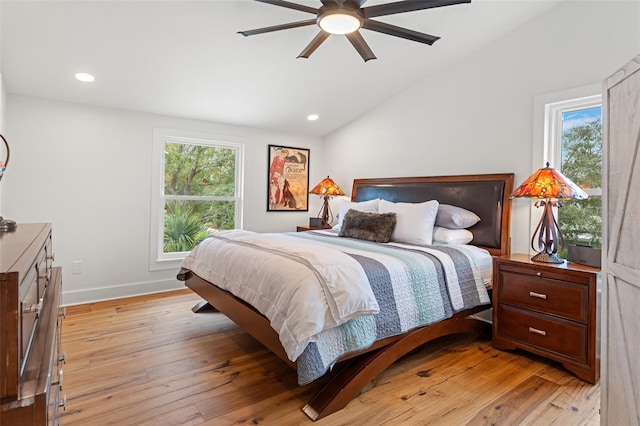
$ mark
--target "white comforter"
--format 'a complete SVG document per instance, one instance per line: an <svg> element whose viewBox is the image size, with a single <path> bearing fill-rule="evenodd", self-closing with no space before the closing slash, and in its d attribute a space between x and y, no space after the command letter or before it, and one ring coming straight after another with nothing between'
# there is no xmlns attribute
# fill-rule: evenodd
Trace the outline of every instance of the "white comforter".
<svg viewBox="0 0 640 426"><path fill-rule="evenodd" d="M321 244L324 249L318 250L319 242L308 241L283 234L261 234L240 230L217 232L202 242L183 260L182 267L191 270L201 277L232 293L255 307L269 319L273 328L278 332L282 344L290 360L295 361L315 335L323 330L333 328L362 315L379 313L379 307L365 273L359 263L350 256L328 244ZM272 267L275 261L279 267ZM238 256L239 251L245 255Z"/></svg>

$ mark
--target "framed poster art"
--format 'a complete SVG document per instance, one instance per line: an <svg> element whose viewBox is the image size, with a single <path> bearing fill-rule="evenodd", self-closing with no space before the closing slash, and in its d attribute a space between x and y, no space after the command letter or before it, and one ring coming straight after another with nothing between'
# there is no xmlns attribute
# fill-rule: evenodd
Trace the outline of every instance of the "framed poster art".
<svg viewBox="0 0 640 426"><path fill-rule="evenodd" d="M309 162L310 150L306 149L273 145L268 145L268 190L267 211L308 211L309 173Z"/></svg>

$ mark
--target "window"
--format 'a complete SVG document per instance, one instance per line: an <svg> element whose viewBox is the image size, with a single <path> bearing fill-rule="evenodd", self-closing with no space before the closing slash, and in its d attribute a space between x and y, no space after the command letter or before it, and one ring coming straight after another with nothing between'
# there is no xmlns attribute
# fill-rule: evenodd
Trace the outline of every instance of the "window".
<svg viewBox="0 0 640 426"><path fill-rule="evenodd" d="M566 176L585 190L590 197L586 200L564 200L561 207L557 212L558 223L567 244L585 244L600 248L602 236L602 208L601 203L602 191L601 187L602 173L602 135L601 130L602 118L601 95L596 95L546 104L545 109L547 134L546 155L550 162ZM566 247L561 256L566 258Z"/></svg>
<svg viewBox="0 0 640 426"><path fill-rule="evenodd" d="M150 269L154 270L175 268L188 252L211 233L227 229L241 228L242 208L242 163L243 145L235 142L222 142L214 140L210 136L192 135L164 129L154 129L154 138L153 187L151 221L151 250Z"/></svg>

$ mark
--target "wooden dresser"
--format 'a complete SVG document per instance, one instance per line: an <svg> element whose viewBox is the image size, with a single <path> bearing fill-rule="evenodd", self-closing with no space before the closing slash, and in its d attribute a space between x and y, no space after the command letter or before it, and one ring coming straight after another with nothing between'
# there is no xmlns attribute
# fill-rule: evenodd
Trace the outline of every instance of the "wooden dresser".
<svg viewBox="0 0 640 426"><path fill-rule="evenodd" d="M598 269L573 263L553 264L534 262L526 254L514 254L494 258L493 277L493 346L499 349L512 349L519 348L560 362L569 370L585 381L596 384L600 375L599 334L599 299L600 273Z"/></svg>
<svg viewBox="0 0 640 426"><path fill-rule="evenodd" d="M64 314L60 307L60 297L62 281L61 268L53 266L51 224L20 224L15 231L0 233L0 361L0 425L60 425L60 411L64 408L65 399L62 395L62 365L64 361L60 345L61 319Z"/></svg>

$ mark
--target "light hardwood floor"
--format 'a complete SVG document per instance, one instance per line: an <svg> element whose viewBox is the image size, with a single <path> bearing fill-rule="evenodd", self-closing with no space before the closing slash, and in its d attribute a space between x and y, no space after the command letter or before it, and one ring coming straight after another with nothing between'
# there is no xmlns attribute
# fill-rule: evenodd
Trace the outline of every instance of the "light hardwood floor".
<svg viewBox="0 0 640 426"><path fill-rule="evenodd" d="M187 290L147 296L69 307L63 323L62 341L67 357L64 373L63 391L67 396L67 407L62 420L63 425L226 425L249 424L272 425L313 425L300 410L322 383L322 379L304 387L298 387L295 372L220 313L191 313L191 307L201 299ZM492 348L489 340L475 336L453 336L428 344L397 362L378 377L343 410L315 423L319 425L518 425L599 425L600 388L581 381L552 362L519 352L502 352Z"/></svg>

